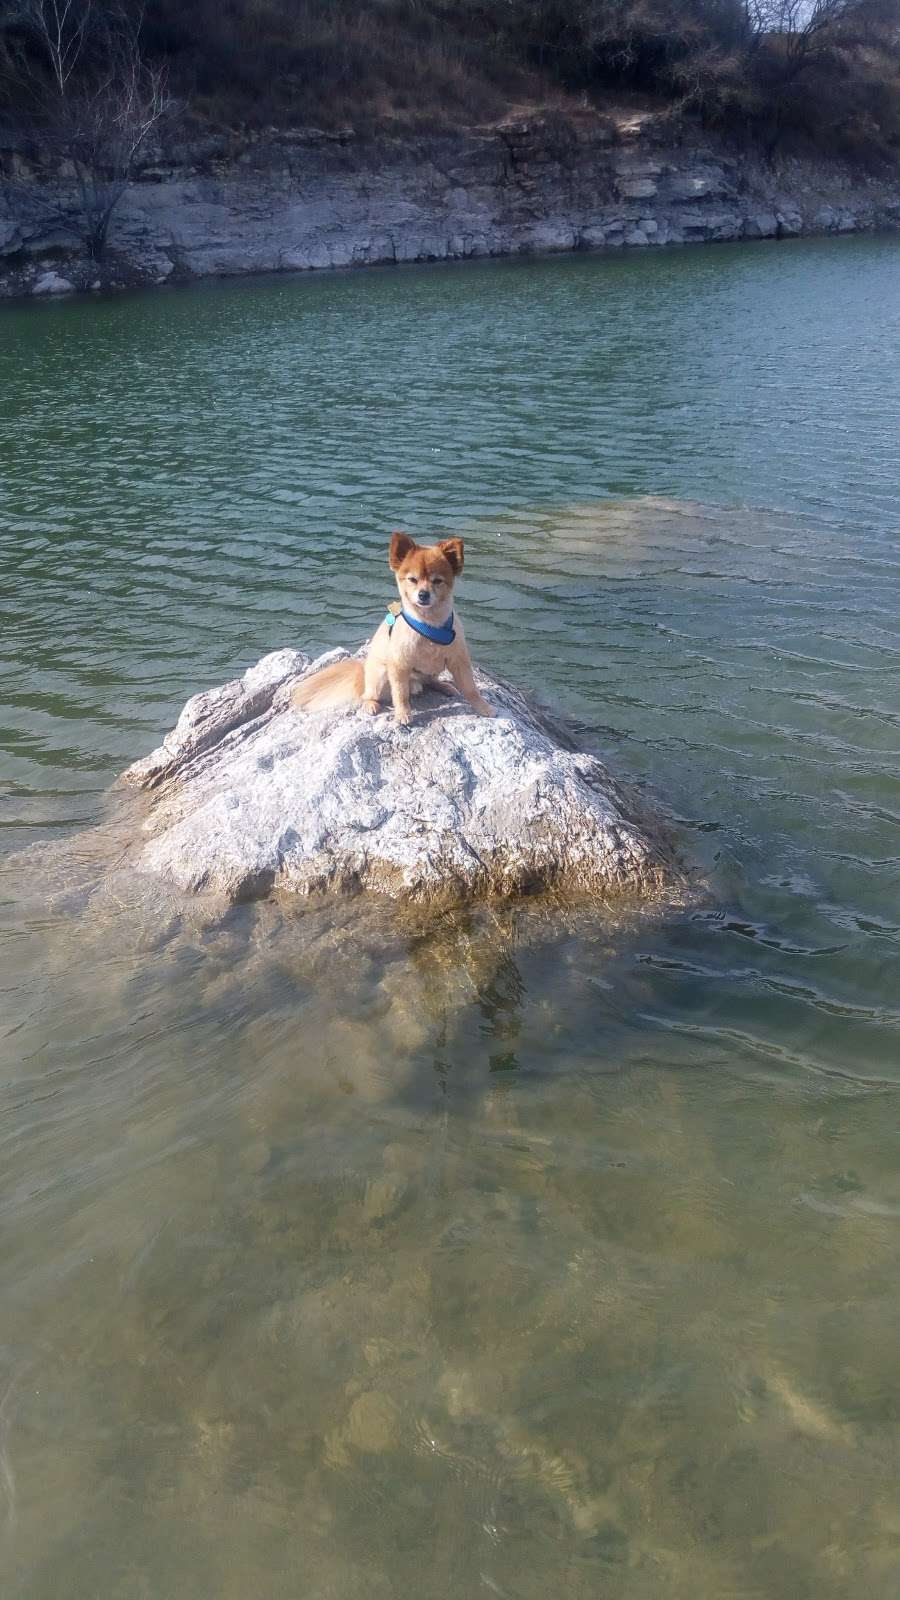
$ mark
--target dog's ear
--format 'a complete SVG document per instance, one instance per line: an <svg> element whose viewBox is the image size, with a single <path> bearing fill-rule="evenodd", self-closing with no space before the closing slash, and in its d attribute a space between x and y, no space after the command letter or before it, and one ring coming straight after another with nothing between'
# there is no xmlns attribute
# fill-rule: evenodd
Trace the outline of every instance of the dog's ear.
<svg viewBox="0 0 900 1600"><path fill-rule="evenodd" d="M464 541L460 538L452 538L438 543L437 547L445 558L456 576L463 570L464 556Z"/></svg>
<svg viewBox="0 0 900 1600"><path fill-rule="evenodd" d="M389 565L392 571L397 571L401 564L411 552L417 548L415 540L405 533L399 532L394 532L391 537L389 552Z"/></svg>

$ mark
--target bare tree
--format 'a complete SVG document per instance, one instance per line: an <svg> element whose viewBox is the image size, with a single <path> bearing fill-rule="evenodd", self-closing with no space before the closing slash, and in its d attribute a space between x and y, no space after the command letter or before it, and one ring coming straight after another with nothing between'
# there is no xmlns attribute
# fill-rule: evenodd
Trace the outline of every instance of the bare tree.
<svg viewBox="0 0 900 1600"><path fill-rule="evenodd" d="M756 44L766 42L780 52L788 76L795 77L826 47L837 26L867 9L868 0L745 0L747 20L751 37Z"/></svg>
<svg viewBox="0 0 900 1600"><path fill-rule="evenodd" d="M771 159L781 143L792 113L796 114L797 96L803 81L812 78L834 55L835 47L850 26L870 9L872 0L745 0L748 34L747 60L761 89L766 110L764 147Z"/></svg>
<svg viewBox="0 0 900 1600"><path fill-rule="evenodd" d="M172 106L163 70L146 65L140 50L140 19L89 0L18 0L6 10L6 25L15 29L16 47L11 56L21 100L30 104L33 134L74 186L74 200L41 198L60 223L78 235L92 257L99 260L105 252L112 216L134 175L139 155L149 136L170 113Z"/></svg>

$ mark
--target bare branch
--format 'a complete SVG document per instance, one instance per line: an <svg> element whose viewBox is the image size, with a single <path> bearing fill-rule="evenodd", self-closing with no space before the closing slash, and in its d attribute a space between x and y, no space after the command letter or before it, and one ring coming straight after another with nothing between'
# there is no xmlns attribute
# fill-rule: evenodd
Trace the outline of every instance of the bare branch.
<svg viewBox="0 0 900 1600"><path fill-rule="evenodd" d="M37 72L26 51L18 54L19 85L28 91L35 107L34 137L73 177L78 199L74 209L52 198L47 203L53 214L73 225L93 257L102 256L114 210L133 177L137 159L148 138L172 110L164 71L149 67L142 59L139 42L140 23L125 13L100 12L92 0L22 0L15 21L26 30L44 65L44 73Z"/></svg>

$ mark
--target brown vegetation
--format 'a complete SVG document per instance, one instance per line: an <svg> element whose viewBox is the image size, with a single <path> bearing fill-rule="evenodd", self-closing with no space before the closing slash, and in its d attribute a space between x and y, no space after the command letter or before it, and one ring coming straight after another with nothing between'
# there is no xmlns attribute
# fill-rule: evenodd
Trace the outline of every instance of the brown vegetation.
<svg viewBox="0 0 900 1600"><path fill-rule="evenodd" d="M517 101L598 107L635 94L772 150L797 147L891 161L900 149L900 0L189 0L148 0L142 11L141 40L148 61L167 70L173 88L193 112L211 122L365 127L387 122L415 127L449 127L498 119ZM0 0L0 55L21 39L22 0ZM7 102L11 109L17 92L15 73L7 73ZM136 18L139 0L121 0L126 13Z"/></svg>

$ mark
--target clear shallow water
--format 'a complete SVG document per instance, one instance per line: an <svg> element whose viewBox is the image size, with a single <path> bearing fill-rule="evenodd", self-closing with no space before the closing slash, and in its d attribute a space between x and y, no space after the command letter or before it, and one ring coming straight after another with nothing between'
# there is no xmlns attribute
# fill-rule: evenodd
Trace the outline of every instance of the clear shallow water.
<svg viewBox="0 0 900 1600"><path fill-rule="evenodd" d="M0 1143L0 1574L4 1596L377 1596L843 1597L860 1589L894 1600L900 1586L900 1418L899 919L900 257L895 240L841 241L227 284L108 302L4 309L0 323ZM168 727L187 695L286 643L319 648L363 637L388 594L385 533L463 531L470 559L460 599L477 655L596 729L615 766L663 798L716 891L714 905L670 919L471 914L433 926L392 915L242 907L223 922L121 890L84 897L18 850L63 840L100 819L109 781ZM76 848L90 877L90 834Z"/></svg>

